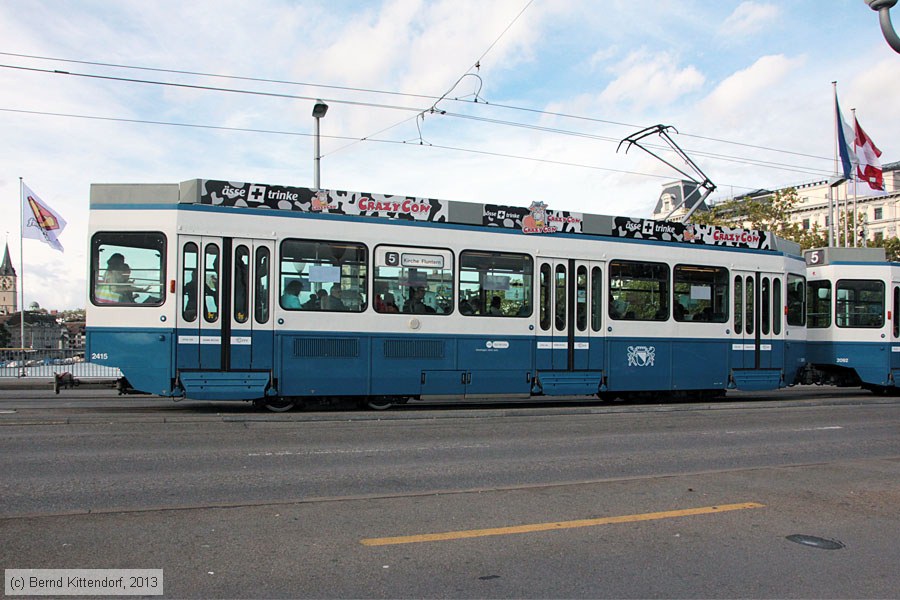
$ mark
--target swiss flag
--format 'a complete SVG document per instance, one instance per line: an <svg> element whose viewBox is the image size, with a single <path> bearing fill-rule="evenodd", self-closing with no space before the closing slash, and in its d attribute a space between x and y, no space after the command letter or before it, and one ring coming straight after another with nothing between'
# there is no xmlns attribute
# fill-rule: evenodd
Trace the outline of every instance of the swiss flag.
<svg viewBox="0 0 900 600"><path fill-rule="evenodd" d="M857 119L854 118L855 124L855 146L858 159L857 172L858 178L862 181L866 182L872 190L884 191L883 171L879 159L882 153L874 144L872 140L861 127Z"/></svg>

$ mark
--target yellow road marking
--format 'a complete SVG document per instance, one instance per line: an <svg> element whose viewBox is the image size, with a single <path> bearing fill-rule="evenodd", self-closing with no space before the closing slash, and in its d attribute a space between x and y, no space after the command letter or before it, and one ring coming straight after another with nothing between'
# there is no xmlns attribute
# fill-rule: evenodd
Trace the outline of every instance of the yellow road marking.
<svg viewBox="0 0 900 600"><path fill-rule="evenodd" d="M660 512L638 514L579 520L521 525L517 526L426 534L404 536L361 539L360 543L367 546L381 546L462 539L528 533L555 530L589 527L612 524L648 521L750 509L764 507L763 504L752 502L746 503L712 506Z"/></svg>

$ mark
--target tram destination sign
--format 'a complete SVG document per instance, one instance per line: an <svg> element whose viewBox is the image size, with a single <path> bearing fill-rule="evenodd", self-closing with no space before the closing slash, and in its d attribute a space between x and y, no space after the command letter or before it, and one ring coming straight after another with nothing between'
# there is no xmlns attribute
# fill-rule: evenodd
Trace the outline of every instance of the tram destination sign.
<svg viewBox="0 0 900 600"><path fill-rule="evenodd" d="M212 180L202 180L200 202L207 205L250 208L268 208L278 210L410 220L438 222L446 222L448 218L447 203L434 199L332 190L313 191L309 188Z"/></svg>
<svg viewBox="0 0 900 600"><path fill-rule="evenodd" d="M676 242L753 249L772 250L772 235L766 231L749 230L708 225L688 224L627 217L615 217L613 221L613 230L611 234L615 237Z"/></svg>

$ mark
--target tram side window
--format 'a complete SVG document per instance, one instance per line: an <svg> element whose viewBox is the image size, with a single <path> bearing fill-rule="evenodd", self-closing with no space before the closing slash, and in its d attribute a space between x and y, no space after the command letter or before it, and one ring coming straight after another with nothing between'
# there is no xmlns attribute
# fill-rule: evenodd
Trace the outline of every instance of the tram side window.
<svg viewBox="0 0 900 600"><path fill-rule="evenodd" d="M160 306L165 300L165 269L166 237L160 232L98 232L93 237L91 243L91 301L97 305Z"/></svg>
<svg viewBox="0 0 900 600"><path fill-rule="evenodd" d="M892 325L894 338L900 337L900 287L896 286L893 289L893 302Z"/></svg>
<svg viewBox="0 0 900 600"><path fill-rule="evenodd" d="M270 262L270 253L269 248L263 246L256 248L255 269L255 300L254 317L256 322L262 324L267 323L269 318L269 300L270 278L269 270Z"/></svg>
<svg viewBox="0 0 900 600"><path fill-rule="evenodd" d="M805 277L789 273L787 276L787 288L786 292L787 308L787 324L793 326L804 326L806 323L806 282Z"/></svg>
<svg viewBox="0 0 900 600"><path fill-rule="evenodd" d="M772 324L772 328L773 334L778 335L781 333L782 320L784 319L784 312L782 309L782 283L780 278L776 277L772 280L773 290L773 301Z"/></svg>
<svg viewBox="0 0 900 600"><path fill-rule="evenodd" d="M391 246L378 246L374 253L373 304L377 313L450 314L453 310L454 298L453 291L454 277L452 253L448 250ZM463 312L469 308L461 302L459 309Z"/></svg>
<svg viewBox="0 0 900 600"><path fill-rule="evenodd" d="M727 321L728 315L729 289L728 291L729 274L726 268L696 265L676 265L673 270L675 303L673 308L674 320L682 322L708 322L723 323Z"/></svg>
<svg viewBox="0 0 900 600"><path fill-rule="evenodd" d="M549 331L551 326L551 316L552 294L551 281L552 283L551 270L551 264L543 263L540 269L540 288L539 292L540 296L540 325L542 330Z"/></svg>
<svg viewBox="0 0 900 600"><path fill-rule="evenodd" d="M197 309L199 272L198 268L199 262L199 252L197 244L193 242L189 242L184 245L182 256L182 300L181 304L182 316L185 322L192 322L196 320L197 316Z"/></svg>
<svg viewBox="0 0 900 600"><path fill-rule="evenodd" d="M217 244L210 243L205 246L204 253L204 270L205 276L203 298L203 315L206 322L212 323L218 320L220 302L219 289L219 261L220 251Z"/></svg>
<svg viewBox="0 0 900 600"><path fill-rule="evenodd" d="M830 280L822 280L818 281L810 281L807 285L807 328L826 328L831 326L831 306L832 288Z"/></svg>
<svg viewBox="0 0 900 600"><path fill-rule="evenodd" d="M762 277L760 287L761 292L760 297L760 328L763 335L769 335L771 306L770 297L770 277Z"/></svg>
<svg viewBox="0 0 900 600"><path fill-rule="evenodd" d="M839 280L836 285L835 322L838 327L857 328L881 328L884 324L885 298L885 289L884 282L873 280Z"/></svg>
<svg viewBox="0 0 900 600"><path fill-rule="evenodd" d="M735 276L734 281L734 329L736 334L742 334L743 330L743 278L740 276Z"/></svg>
<svg viewBox="0 0 900 600"><path fill-rule="evenodd" d="M591 292L592 296L591 303L591 329L595 332L599 332L601 327L601 319L603 302L602 287L602 271L600 267L592 267L591 278Z"/></svg>
<svg viewBox="0 0 900 600"><path fill-rule="evenodd" d="M288 239L281 243L281 259L279 269L281 307L290 310L308 311L312 310L362 312L367 306L366 290L367 274L367 250L364 245L355 243Z"/></svg>
<svg viewBox="0 0 900 600"><path fill-rule="evenodd" d="M660 263L640 262L615 260L609 263L609 309L611 318L617 320L664 321L668 319L669 311L669 292L670 280L668 264Z"/></svg>
<svg viewBox="0 0 900 600"><path fill-rule="evenodd" d="M236 247L235 253L234 276L233 280L234 294L234 318L237 323L245 323L249 318L249 248L242 244Z"/></svg>
<svg viewBox="0 0 900 600"><path fill-rule="evenodd" d="M471 307L470 316L522 317L532 316L532 306L533 261L530 255L499 252L469 250L461 253L459 258L460 266L459 299L461 308L464 301Z"/></svg>

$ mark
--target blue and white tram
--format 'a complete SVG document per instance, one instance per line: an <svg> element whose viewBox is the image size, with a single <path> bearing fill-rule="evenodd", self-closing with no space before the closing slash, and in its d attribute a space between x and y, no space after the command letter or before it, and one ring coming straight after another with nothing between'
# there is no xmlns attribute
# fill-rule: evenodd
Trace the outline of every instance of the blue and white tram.
<svg viewBox="0 0 900 600"><path fill-rule="evenodd" d="M92 185L90 222L90 295L87 313L88 354L91 361L122 369L122 389L178 398L252 401L281 410L313 398L354 397L377 409L411 400L521 399L537 395L611 397L655 393L721 394L727 389L773 389L793 383L805 358L805 267L797 247L761 232L554 211L539 201L527 208L206 180L167 185Z"/></svg>
<svg viewBox="0 0 900 600"><path fill-rule="evenodd" d="M900 264L887 262L883 248L825 248L805 251L808 278L807 353L809 368L803 375L804 383L821 383L865 388L877 393L896 393L899 389L896 380L900 375Z"/></svg>

